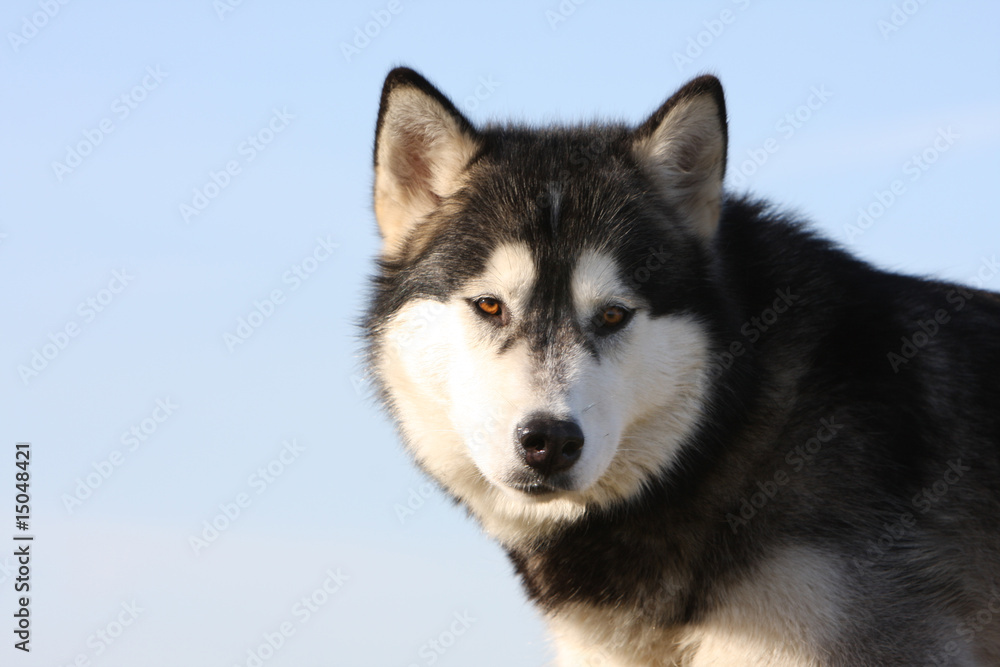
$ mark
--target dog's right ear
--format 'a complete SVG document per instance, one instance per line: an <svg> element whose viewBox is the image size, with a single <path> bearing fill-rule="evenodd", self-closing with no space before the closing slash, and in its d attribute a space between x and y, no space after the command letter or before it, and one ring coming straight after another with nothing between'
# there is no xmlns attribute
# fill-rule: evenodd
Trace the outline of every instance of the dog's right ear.
<svg viewBox="0 0 1000 667"><path fill-rule="evenodd" d="M479 142L474 128L447 98L419 74L409 68L396 68L389 73L384 83L377 123L374 158L375 175L374 192L375 214L383 240L383 254L392 255L399 249L400 243L415 224L437 207L442 200L457 190L460 185L465 168L478 149Z"/></svg>
<svg viewBox="0 0 1000 667"><path fill-rule="evenodd" d="M704 239L711 239L717 227L722 205L727 148L727 130L725 101L721 84L714 76L706 75L692 80L672 96L634 133L633 152L663 198L688 220L693 230Z"/></svg>

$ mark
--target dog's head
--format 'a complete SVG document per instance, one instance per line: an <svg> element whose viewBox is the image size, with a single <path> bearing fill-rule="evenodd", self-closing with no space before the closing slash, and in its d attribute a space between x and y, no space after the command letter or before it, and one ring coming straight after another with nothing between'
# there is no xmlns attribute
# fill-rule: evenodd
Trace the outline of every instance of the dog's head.
<svg viewBox="0 0 1000 667"><path fill-rule="evenodd" d="M417 461L503 540L524 539L549 524L581 516L588 506L605 506L632 496L676 463L678 452L703 415L708 382L709 337L706 324L714 308L710 246L720 216L727 141L723 93L715 77L699 77L683 87L638 128L607 124L540 129L512 126L475 128L440 91L410 69L395 69L385 81L377 123L374 198L383 249L367 326L370 366L385 401Z"/></svg>

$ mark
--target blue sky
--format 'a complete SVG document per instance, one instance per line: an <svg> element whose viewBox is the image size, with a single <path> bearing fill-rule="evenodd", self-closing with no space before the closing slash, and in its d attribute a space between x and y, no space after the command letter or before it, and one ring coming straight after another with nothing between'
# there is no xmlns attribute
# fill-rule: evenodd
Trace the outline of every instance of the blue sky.
<svg viewBox="0 0 1000 667"><path fill-rule="evenodd" d="M809 217L816 228L879 266L970 283L1000 250L998 218L989 203L1000 179L1000 8L994 3L845 2L825 4L718 0L704 3L514 2L489 4L393 2L72 2L11 0L1 12L0 276L3 280L0 361L0 481L12 524L14 442L31 441L33 651L26 656L0 644L2 664L119 666L247 665L263 653L268 666L544 665L549 656L541 620L524 600L503 554L414 470L370 397L358 366L357 321L377 242L370 204L373 128L382 78L397 63L414 66L442 88L476 123L511 117L535 124L606 117L640 122L689 77L712 71L725 85L730 119L730 187L753 191ZM11 547L0 549L0 612L14 612Z"/></svg>

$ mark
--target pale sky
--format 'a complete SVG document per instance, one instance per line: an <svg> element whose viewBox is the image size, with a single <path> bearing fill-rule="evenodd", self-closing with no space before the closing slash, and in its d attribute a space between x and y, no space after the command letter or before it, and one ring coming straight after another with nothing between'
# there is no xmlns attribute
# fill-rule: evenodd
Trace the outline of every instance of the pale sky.
<svg viewBox="0 0 1000 667"><path fill-rule="evenodd" d="M265 653L267 667L542 666L550 656L539 616L528 606L502 552L415 470L369 396L358 366L357 322L378 242L370 206L373 129L382 79L394 64L413 66L442 88L475 123L510 117L532 123L609 117L639 123L688 78L707 71L723 79L730 118L730 186L755 192L812 219L814 227L880 266L967 282L1000 250L997 214L990 203L1000 177L1000 7L994 3L847 2L826 4L716 0L708 3L513 2L488 4L409 2L74 2L10 0L0 12L2 77L0 152L0 313L0 429L7 530L1 531L0 614L14 614L14 443L31 441L31 654L15 651L10 633L0 647L0 665L185 667L248 665Z"/></svg>

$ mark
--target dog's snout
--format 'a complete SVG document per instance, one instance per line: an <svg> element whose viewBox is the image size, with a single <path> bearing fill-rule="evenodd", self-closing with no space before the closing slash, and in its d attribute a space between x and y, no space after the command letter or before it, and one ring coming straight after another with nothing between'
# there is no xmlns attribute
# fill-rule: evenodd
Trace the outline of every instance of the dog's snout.
<svg viewBox="0 0 1000 667"><path fill-rule="evenodd" d="M584 435L579 425L572 421L546 417L535 417L518 426L517 435L526 464L544 475L557 473L568 469L579 459L584 443Z"/></svg>

